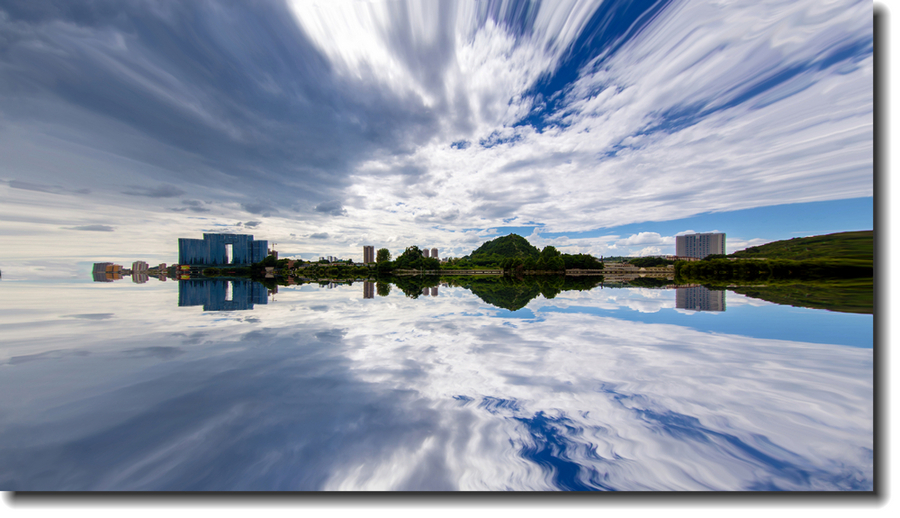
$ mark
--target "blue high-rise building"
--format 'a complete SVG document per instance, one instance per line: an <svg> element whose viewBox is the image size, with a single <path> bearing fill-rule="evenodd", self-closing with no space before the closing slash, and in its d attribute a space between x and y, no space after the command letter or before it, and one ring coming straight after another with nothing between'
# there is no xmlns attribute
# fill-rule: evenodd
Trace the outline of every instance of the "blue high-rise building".
<svg viewBox="0 0 900 518"><path fill-rule="evenodd" d="M236 265L247 265L261 261L268 255L268 245L267 240L255 241L252 235L232 234L210 234L204 233L202 239L179 238L179 264L186 265L201 265L218 266L231 264ZM232 247L230 262L227 252L228 244Z"/></svg>

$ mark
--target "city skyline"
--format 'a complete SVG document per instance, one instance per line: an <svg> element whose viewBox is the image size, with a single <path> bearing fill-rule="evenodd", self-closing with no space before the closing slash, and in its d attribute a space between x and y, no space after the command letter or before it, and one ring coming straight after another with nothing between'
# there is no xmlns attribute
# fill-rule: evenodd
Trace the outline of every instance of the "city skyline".
<svg viewBox="0 0 900 518"><path fill-rule="evenodd" d="M873 228L873 4L861 1L756 3L659 0L654 2L461 3L379 2L368 4L309 2L234 3L223 6L173 3L159 9L137 2L124 2L109 10L68 9L49 2L9 2L0 7L0 32L7 46L0 58L0 216L3 234L23 244L0 252L4 279L79 278L98 255L119 263L140 256L151 264L175 261L173 238L203 234L257 234L276 244L281 256L309 259L330 255L362 261L361 248L371 243L396 255L417 242L439 249L442 257L461 257L489 239L516 232L536 246L599 256L673 255L678 234L727 232L727 252L780 239Z"/></svg>

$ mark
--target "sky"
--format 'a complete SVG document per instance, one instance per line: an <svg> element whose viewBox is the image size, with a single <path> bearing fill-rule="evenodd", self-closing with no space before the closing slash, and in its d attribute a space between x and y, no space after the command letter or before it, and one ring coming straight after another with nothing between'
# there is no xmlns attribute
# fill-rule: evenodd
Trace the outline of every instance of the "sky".
<svg viewBox="0 0 900 518"><path fill-rule="evenodd" d="M69 265L109 260L176 262L178 237L200 238L203 232L249 233L275 244L282 257L337 256L361 261L363 244L389 248L395 256L411 245L439 249L441 257L465 255L490 238L516 231L535 245L600 256L671 254L678 233L725 231L728 252L778 239L873 228L873 6L865 1L726 1L390 2L308 1L218 2L13 0L0 3L0 239L18 245L0 250L3 279L81 275Z"/></svg>

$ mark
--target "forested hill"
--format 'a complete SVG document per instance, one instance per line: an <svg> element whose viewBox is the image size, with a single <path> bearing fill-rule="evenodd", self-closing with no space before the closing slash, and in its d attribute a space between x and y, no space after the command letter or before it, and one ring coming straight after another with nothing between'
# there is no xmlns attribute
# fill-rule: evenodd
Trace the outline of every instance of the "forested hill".
<svg viewBox="0 0 900 518"><path fill-rule="evenodd" d="M485 242L468 256L471 260L488 259L523 258L532 258L536 259L540 254L540 250L532 245L524 238L515 234L510 234Z"/></svg>
<svg viewBox="0 0 900 518"><path fill-rule="evenodd" d="M846 262L873 264L873 231L868 231L844 232L825 235L777 241L739 251L728 256L736 258L757 258L799 260L822 259L838 260Z"/></svg>

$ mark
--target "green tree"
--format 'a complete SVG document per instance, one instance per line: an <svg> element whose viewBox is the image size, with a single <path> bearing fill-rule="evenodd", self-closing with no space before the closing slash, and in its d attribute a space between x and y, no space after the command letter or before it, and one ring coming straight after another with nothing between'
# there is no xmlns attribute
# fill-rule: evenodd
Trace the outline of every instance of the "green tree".
<svg viewBox="0 0 900 518"><path fill-rule="evenodd" d="M561 253L554 247L548 244L540 253L540 257L546 260L552 259L552 258L561 256Z"/></svg>
<svg viewBox="0 0 900 518"><path fill-rule="evenodd" d="M562 256L564 263L566 269L574 268L579 269L603 269L603 263L598 259L588 254L562 254Z"/></svg>
<svg viewBox="0 0 900 518"><path fill-rule="evenodd" d="M269 255L255 265L256 266L275 267L277 261L274 255Z"/></svg>
<svg viewBox="0 0 900 518"><path fill-rule="evenodd" d="M549 259L547 267L548 270L557 271L565 270L565 266L564 259L559 256Z"/></svg>
<svg viewBox="0 0 900 518"><path fill-rule="evenodd" d="M441 265L439 259L435 258L424 258L423 256L421 267L426 270L439 270Z"/></svg>
<svg viewBox="0 0 900 518"><path fill-rule="evenodd" d="M543 270L556 271L565 269L565 262L560 252L554 247L549 245L541 251L536 263L536 268L539 270Z"/></svg>
<svg viewBox="0 0 900 518"><path fill-rule="evenodd" d="M416 246L409 246L394 262L394 266L399 269L420 269L424 267L423 261L425 259L420 249Z"/></svg>
<svg viewBox="0 0 900 518"><path fill-rule="evenodd" d="M382 263L391 261L391 256L390 251L386 248L382 248L376 251L376 263Z"/></svg>

